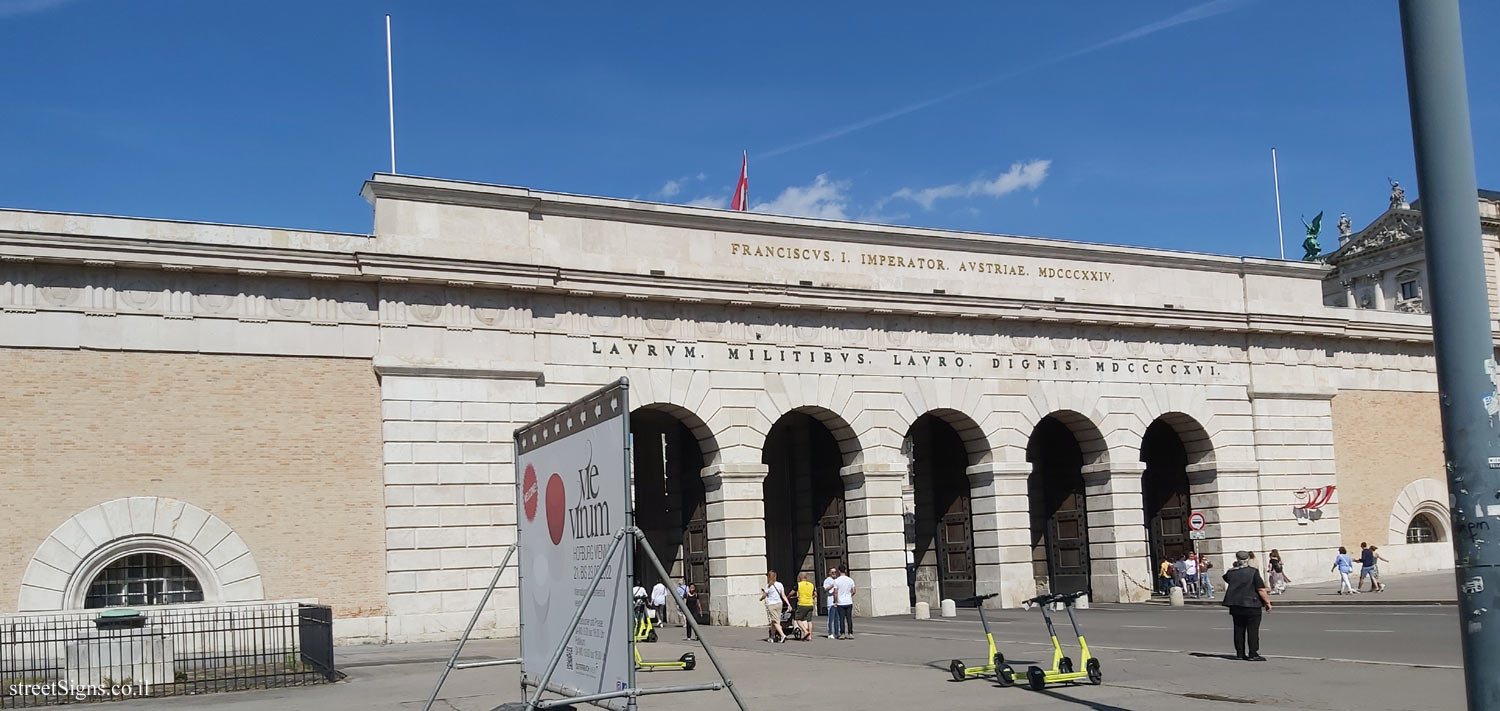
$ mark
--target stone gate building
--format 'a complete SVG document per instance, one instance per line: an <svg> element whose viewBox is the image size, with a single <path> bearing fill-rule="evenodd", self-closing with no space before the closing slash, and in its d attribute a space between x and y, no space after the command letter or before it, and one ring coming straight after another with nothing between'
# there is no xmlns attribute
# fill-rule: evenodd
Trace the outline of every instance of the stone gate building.
<svg viewBox="0 0 1500 711"><path fill-rule="evenodd" d="M1323 306L1320 265L737 213L380 174L363 187L375 210L373 235L0 210L0 475L3 479L0 612L120 605L312 598L334 606L343 640L408 640L456 638L514 532L513 429L620 375L632 382L637 521L676 571L701 585L713 623L759 623L758 585L768 567L786 577L845 564L858 584L857 615L907 613L909 553L923 600L999 591L995 604L1014 605L1040 589L1089 589L1098 601L1140 601L1150 594L1152 561L1188 549L1187 515L1204 513L1208 555L1279 549L1298 582L1325 579L1334 547L1377 541L1397 571L1451 566L1429 326L1426 315ZM481 624L484 635L513 634L516 603L512 573Z"/></svg>

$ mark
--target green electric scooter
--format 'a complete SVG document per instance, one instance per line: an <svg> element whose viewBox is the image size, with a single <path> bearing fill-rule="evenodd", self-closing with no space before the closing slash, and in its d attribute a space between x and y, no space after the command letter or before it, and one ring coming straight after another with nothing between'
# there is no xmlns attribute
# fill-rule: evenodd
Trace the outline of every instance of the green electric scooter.
<svg viewBox="0 0 1500 711"><path fill-rule="evenodd" d="M645 599L638 598L634 602L633 610L635 619L632 641L637 643L642 642L655 643L658 638L651 616L646 608Z"/></svg>
<svg viewBox="0 0 1500 711"><path fill-rule="evenodd" d="M1083 680L1096 685L1102 683L1102 673L1099 660L1091 655L1083 635L1077 624L1073 609L1077 599L1085 595L1084 591L1070 593L1042 595L1027 601L1026 605L1039 605L1046 624L1054 651L1052 667L1049 671L1033 665L1028 668L1024 677L1031 689L1040 691L1049 683L1073 683ZM1047 608L1054 603L1061 603L1068 614L1079 644L1081 658L1085 660L1083 671L1076 671L1072 658L1065 656ZM1017 673L1015 680L1020 682L1021 676Z"/></svg>
<svg viewBox="0 0 1500 711"><path fill-rule="evenodd" d="M998 592L985 595L969 597L961 601L974 603L978 609L981 622L988 644L988 655L984 664L969 667L961 659L952 659L949 669L954 681L963 681L969 678L993 674L1002 687L1014 684L1014 670L1004 661L1004 655L997 650L994 638L986 619L982 605L983 601L997 596Z"/></svg>
<svg viewBox="0 0 1500 711"><path fill-rule="evenodd" d="M657 641L657 634L643 599L636 599L634 603L634 615L636 619L632 637L632 649L637 670L650 671L669 669L693 670L696 665L695 655L690 652L684 654L676 660L666 661L644 661L639 650L639 644L645 642L653 643Z"/></svg>

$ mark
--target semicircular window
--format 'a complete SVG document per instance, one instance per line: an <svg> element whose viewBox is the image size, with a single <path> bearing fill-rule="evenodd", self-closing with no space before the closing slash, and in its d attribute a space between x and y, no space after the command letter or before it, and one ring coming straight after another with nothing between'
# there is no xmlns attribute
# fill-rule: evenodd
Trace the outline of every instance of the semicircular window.
<svg viewBox="0 0 1500 711"><path fill-rule="evenodd" d="M120 558L101 571L91 582L85 598L85 608L97 608L123 606L135 607L200 602L204 599L200 583L188 567L179 561L161 553L137 553Z"/></svg>
<svg viewBox="0 0 1500 711"><path fill-rule="evenodd" d="M1406 534L1406 543L1426 543L1440 541L1437 524L1428 514L1419 513L1410 521Z"/></svg>

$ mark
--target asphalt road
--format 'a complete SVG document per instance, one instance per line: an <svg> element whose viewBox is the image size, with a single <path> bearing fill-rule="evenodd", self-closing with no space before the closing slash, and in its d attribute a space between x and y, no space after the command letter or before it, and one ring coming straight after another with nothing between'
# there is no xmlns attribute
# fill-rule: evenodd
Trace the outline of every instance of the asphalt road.
<svg viewBox="0 0 1500 711"><path fill-rule="evenodd" d="M1022 688L1000 688L987 678L954 683L946 671L950 658L983 659L985 646L976 611L964 610L959 618L918 621L907 618L857 619L854 641L815 640L775 645L763 642L764 631L744 628L710 628L710 638L751 709L856 709L860 711L907 711L911 709L1016 707L1054 709L1201 711L1208 704L1235 704L1267 709L1348 709L1401 711L1463 708L1462 676L1455 607L1312 607L1279 609L1267 616L1262 651L1270 660L1259 664L1223 658L1231 652L1228 614L1220 609L1133 605L1096 607L1078 614L1106 676L1102 686L1057 686L1039 693ZM338 659L350 678L338 684L110 704L109 709L224 709L228 711L340 710L379 711L420 709L452 647L450 643L341 648ZM447 711L484 711L521 698L514 666L454 672L435 708ZM1050 647L1038 611L994 612L991 624L1001 649L1013 663L1050 662ZM726 692L642 697L642 710L734 711ZM700 668L693 672L660 672L641 676L642 687L707 682L717 677L700 650ZM648 658L671 658L691 650L675 627L663 630L661 643L641 647ZM470 644L465 658L503 658L515 655L514 640L481 640ZM1060 623L1067 653L1078 654L1064 616Z"/></svg>

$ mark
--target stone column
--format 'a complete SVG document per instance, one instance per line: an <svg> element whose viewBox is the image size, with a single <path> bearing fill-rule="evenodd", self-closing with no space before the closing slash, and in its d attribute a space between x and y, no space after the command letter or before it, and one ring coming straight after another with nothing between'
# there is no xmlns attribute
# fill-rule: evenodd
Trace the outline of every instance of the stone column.
<svg viewBox="0 0 1500 711"><path fill-rule="evenodd" d="M857 588L854 612L860 616L875 616L905 614L911 611L905 569L905 544L902 491L907 475L905 463L874 462L845 467L841 471L845 487L846 540L850 571Z"/></svg>
<svg viewBox="0 0 1500 711"><path fill-rule="evenodd" d="M1142 492L1142 480L1145 466L1140 461L1090 465L1083 468L1088 526L1092 598L1102 602L1138 602L1150 599L1152 580L1151 562L1149 558Z"/></svg>
<svg viewBox="0 0 1500 711"><path fill-rule="evenodd" d="M1378 273L1372 273L1366 276L1373 283L1373 301L1375 310L1385 310L1386 306L1385 297L1385 290L1382 275Z"/></svg>
<svg viewBox="0 0 1500 711"><path fill-rule="evenodd" d="M975 465L966 469L971 481L970 500L976 574L976 591L980 594L999 592L999 596L985 602L986 608L1017 607L1024 600L1036 595L1032 571L1029 537L1030 526L1027 481L1033 465L1025 462L1002 462Z"/></svg>
<svg viewBox="0 0 1500 711"><path fill-rule="evenodd" d="M1353 279L1348 279L1341 282L1344 292L1346 307L1351 308L1357 308L1357 303L1353 287L1354 283Z"/></svg>
<svg viewBox="0 0 1500 711"><path fill-rule="evenodd" d="M758 598L767 568L763 482L768 472L768 466L760 463L736 463L714 465L703 469L706 497L710 590L708 615L713 624L747 626L762 624L765 619L764 608Z"/></svg>
<svg viewBox="0 0 1500 711"><path fill-rule="evenodd" d="M1264 556L1260 499L1259 468L1254 462L1204 462L1187 466L1190 489L1190 500L1193 511L1205 514L1205 539L1197 542L1200 555L1210 556L1221 573L1232 565L1234 553L1239 550L1254 551L1259 556ZM1258 565L1264 566L1264 557L1257 560ZM1221 581L1214 579L1216 589L1221 586Z"/></svg>

